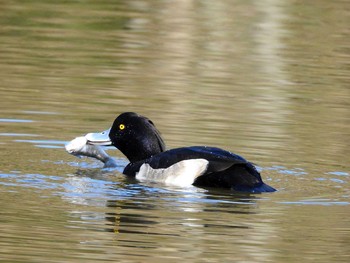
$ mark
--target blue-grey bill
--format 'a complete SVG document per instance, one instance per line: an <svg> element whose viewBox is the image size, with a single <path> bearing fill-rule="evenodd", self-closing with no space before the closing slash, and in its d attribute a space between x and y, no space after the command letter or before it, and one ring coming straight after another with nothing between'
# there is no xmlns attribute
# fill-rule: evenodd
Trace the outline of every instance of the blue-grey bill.
<svg viewBox="0 0 350 263"><path fill-rule="evenodd" d="M87 139L87 144L95 145L99 145L106 146L112 145L112 143L109 137L109 135L110 129L107 130L99 133L89 133L85 135L86 141Z"/></svg>

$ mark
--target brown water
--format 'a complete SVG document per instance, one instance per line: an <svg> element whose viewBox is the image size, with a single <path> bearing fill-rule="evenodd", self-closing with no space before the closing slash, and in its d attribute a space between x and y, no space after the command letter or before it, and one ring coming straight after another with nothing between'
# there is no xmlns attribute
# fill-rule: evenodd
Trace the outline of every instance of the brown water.
<svg viewBox="0 0 350 263"><path fill-rule="evenodd" d="M350 257L350 64L350 1L235 1L138 0L124 1L13 1L0 2L0 92L1 100L0 131L0 214L0 261L7 262L299 262L350 262ZM280 190L276 193L249 195L235 194L228 191L193 188L179 189L127 180L121 173L101 170L101 164L95 160L74 158L64 151L64 143L83 134L108 128L116 115L125 111L136 111L151 118L161 131L169 148L190 145L209 145L222 147L241 155L259 165L264 181ZM117 156L121 172L127 161L117 150L109 150L110 154Z"/></svg>

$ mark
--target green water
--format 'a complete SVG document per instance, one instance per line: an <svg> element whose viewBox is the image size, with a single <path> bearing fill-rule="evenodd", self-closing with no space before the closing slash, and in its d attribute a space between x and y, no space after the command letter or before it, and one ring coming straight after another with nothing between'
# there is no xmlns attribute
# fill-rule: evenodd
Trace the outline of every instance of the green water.
<svg viewBox="0 0 350 263"><path fill-rule="evenodd" d="M0 261L7 262L299 262L350 262L349 218L350 194L350 97L349 44L350 4L346 1L282 1L276 0L254 1L154 1L17 1L0 1L0 195ZM162 185L142 183L125 178L121 173L127 161L119 151L111 149L107 153L118 157L118 171L101 171L102 163L89 159L78 159L64 152L64 144L77 136L107 129L116 116L125 111L135 111L152 119L162 133L168 148L193 145L208 145L221 147L241 155L258 165L264 180L279 191L271 194L244 195L220 190L206 190L198 188L173 188Z"/></svg>

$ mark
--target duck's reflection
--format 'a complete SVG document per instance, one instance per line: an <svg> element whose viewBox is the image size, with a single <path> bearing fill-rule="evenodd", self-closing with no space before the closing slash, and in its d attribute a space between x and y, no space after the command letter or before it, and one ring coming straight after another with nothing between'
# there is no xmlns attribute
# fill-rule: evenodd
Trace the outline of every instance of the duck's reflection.
<svg viewBox="0 0 350 263"><path fill-rule="evenodd" d="M118 233L127 232L138 232L138 229L155 224L166 225L165 221L169 220L169 224L180 224L202 227L206 227L215 225L210 221L217 220L217 215L230 214L256 214L257 202L260 198L258 195L243 193L234 193L228 190L219 189L203 189L195 187L182 188L170 187L154 184L139 184L135 179L126 177L118 172L105 172L98 169L80 169L72 176L67 177L65 187L64 198L75 204L98 206L105 206L114 210L107 209L105 217L110 227L113 222L118 229L113 231ZM201 218L202 213L207 213L212 214L213 218ZM243 227L238 224L237 227Z"/></svg>
<svg viewBox="0 0 350 263"><path fill-rule="evenodd" d="M158 248L168 246L186 251L193 249L192 253L203 255L208 251L225 249L229 251L233 247L240 252L251 253L269 239L276 231L271 221L264 220L261 205L267 197L263 195L242 193L234 193L228 190L216 189L203 189L194 187L184 188L167 187L156 184L140 184L134 179L128 178L118 172L104 171L92 169L80 169L72 176L68 176L64 188L63 198L74 204L79 204L72 213L75 223L81 221L80 227L101 233L114 233L109 238L118 240L117 246L121 249ZM103 238L108 238L105 234Z"/></svg>

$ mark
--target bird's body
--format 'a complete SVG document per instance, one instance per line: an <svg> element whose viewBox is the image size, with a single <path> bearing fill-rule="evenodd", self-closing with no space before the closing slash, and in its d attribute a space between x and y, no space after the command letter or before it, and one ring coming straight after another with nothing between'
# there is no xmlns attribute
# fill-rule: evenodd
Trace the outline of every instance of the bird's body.
<svg viewBox="0 0 350 263"><path fill-rule="evenodd" d="M88 145L113 145L117 148L128 158L130 162L125 168L123 173L128 176L135 177L140 180L147 180L161 182L183 186L188 185L193 185L201 187L211 187L228 188L236 191L255 192L273 192L275 189L265 184L255 166L240 156L225 150L215 147L201 146L183 147L169 150L165 150L165 144L158 131L152 121L135 113L127 112L117 116L110 130L100 133L90 133L85 136Z"/></svg>
<svg viewBox="0 0 350 263"><path fill-rule="evenodd" d="M184 147L169 150L153 156L151 158L133 163L129 163L125 168L123 173L130 176L137 176L142 166L146 164L153 169L148 171L156 173L159 168L164 174L167 169L172 168L176 164L180 164L177 169L181 168L185 170L186 166L196 167L197 162L200 168L194 168L192 172L193 180L192 184L196 186L207 187L231 188L238 191L249 191L254 192L264 190L275 190L263 183L259 173L253 165L240 156L216 147L198 146ZM170 169L169 176L175 172ZM203 167L203 160L205 160L205 167ZM184 162L184 161L192 160L192 162ZM185 175L192 178L190 174Z"/></svg>

